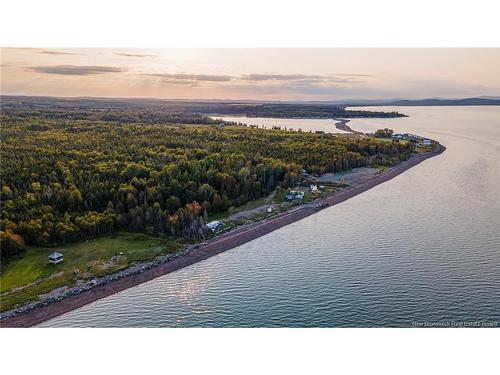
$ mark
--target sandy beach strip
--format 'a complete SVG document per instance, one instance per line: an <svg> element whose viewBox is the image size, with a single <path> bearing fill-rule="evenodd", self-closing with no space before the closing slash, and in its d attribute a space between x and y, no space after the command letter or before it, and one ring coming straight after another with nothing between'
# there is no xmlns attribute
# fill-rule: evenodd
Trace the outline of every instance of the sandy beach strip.
<svg viewBox="0 0 500 375"><path fill-rule="evenodd" d="M340 192L333 193L309 204L303 205L268 219L239 227L227 233L212 239L184 256L175 259L146 270L143 272L122 278L103 285L99 285L91 289L56 302L41 306L0 321L0 327L31 327L100 299L167 274L198 262L253 240L280 228L309 216L325 208L342 202L370 189L375 186L391 179L427 159L440 154L445 151L445 147L439 144L435 151L417 155L395 166L388 169L369 180L356 186L350 187Z"/></svg>
<svg viewBox="0 0 500 375"><path fill-rule="evenodd" d="M337 129L342 131L357 134L364 134L364 133L357 131L354 130L349 126L346 124L351 121L348 119L333 119L336 121L335 126Z"/></svg>

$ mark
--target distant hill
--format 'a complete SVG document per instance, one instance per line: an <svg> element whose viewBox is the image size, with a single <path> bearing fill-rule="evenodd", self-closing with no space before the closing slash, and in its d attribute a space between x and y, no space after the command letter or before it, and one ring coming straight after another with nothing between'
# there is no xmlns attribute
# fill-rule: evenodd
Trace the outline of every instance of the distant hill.
<svg viewBox="0 0 500 375"><path fill-rule="evenodd" d="M468 98L466 99L434 99L412 100L398 100L394 102L387 103L384 105L418 105L425 106L448 105L500 105L500 99L473 98Z"/></svg>
<svg viewBox="0 0 500 375"><path fill-rule="evenodd" d="M369 104L372 105L395 106L472 106L495 105L500 105L500 99L493 97L489 98L481 97L475 97L477 98L455 99L438 99L434 98L430 99L414 100L404 100L388 101L381 103L373 104ZM357 102L356 105L360 105Z"/></svg>
<svg viewBox="0 0 500 375"><path fill-rule="evenodd" d="M479 98L487 99L500 100L500 96L480 96Z"/></svg>
<svg viewBox="0 0 500 375"><path fill-rule="evenodd" d="M219 101L179 100L145 99L133 98L93 98L89 97L71 98L27 96L1 96L1 110L6 113L18 113L23 110L25 115L30 111L38 111L51 112L51 116L74 119L81 116L85 111L87 120L91 114L95 118L110 120L131 122L130 114L133 113L137 122L158 123L164 122L190 124L209 124L218 122L208 116L236 116L282 118L311 118L322 119L345 118L384 118L405 117L405 115L394 111L390 112L358 110L354 109L346 110L345 106L326 103L314 104L303 102L292 103L288 102Z"/></svg>
<svg viewBox="0 0 500 375"><path fill-rule="evenodd" d="M500 105L500 96L483 96L471 98L459 99L432 98L411 100L395 98L381 99L342 99L327 101L268 101L246 100L196 100L145 98L109 98L87 97L64 97L18 96L0 95L0 106L2 110L15 109L34 109L69 110L90 110L96 111L131 110L152 112L156 111L174 113L206 114L217 115L240 115L252 117L297 118L327 118L382 117L400 117L405 115L394 112L390 113L346 110L346 107L385 106L489 106Z"/></svg>

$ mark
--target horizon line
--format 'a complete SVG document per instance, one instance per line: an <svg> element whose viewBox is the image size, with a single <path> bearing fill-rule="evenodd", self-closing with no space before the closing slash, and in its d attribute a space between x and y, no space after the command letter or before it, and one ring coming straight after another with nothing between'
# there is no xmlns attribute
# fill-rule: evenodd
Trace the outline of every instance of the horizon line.
<svg viewBox="0 0 500 375"><path fill-rule="evenodd" d="M472 99L495 100L500 100L500 96L490 95L484 95L448 98L442 97L425 97L412 99L402 98L392 98L370 99L357 98L341 99L330 99L314 100L298 99L294 100L264 99L247 99L209 98L189 98L173 98L124 96L98 96L86 95L72 96L58 95L14 94L5 94L1 93L0 97L26 97L49 98L74 99L101 99L130 100L146 100L195 102L198 101L220 101L243 102L264 102L301 103L308 103L312 102L321 103L338 102L344 100L347 102L352 101L380 102L401 101L439 100L463 100Z"/></svg>

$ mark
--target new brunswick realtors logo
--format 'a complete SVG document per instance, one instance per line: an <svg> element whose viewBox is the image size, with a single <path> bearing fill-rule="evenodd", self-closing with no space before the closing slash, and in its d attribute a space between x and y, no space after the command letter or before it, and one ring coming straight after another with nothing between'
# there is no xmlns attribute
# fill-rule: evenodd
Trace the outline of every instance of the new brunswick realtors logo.
<svg viewBox="0 0 500 375"><path fill-rule="evenodd" d="M463 328L467 327L474 328L489 328L498 327L498 322L494 321L493 322L483 321L460 321L447 320L443 321L439 321L435 322L429 321L411 321L411 327L416 328Z"/></svg>

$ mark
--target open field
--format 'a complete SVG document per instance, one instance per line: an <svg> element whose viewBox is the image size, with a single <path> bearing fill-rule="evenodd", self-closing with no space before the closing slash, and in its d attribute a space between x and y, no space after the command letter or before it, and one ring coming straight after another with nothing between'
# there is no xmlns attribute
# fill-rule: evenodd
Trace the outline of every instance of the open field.
<svg viewBox="0 0 500 375"><path fill-rule="evenodd" d="M355 184L360 183L376 176L380 172L378 168L359 167L361 168L355 168L349 171L341 172L335 174L329 173L322 175L319 179L320 183L334 183L339 184L343 183L348 184Z"/></svg>
<svg viewBox="0 0 500 375"><path fill-rule="evenodd" d="M105 275L127 267L135 262L151 259L159 255L177 251L182 245L180 241L166 240L139 233L120 233L110 236L101 237L85 242L67 244L56 248L38 247L28 247L26 251L19 256L2 264L0 282L1 311L7 310L20 303L37 300L39 295L59 287L76 284L80 280L84 280ZM55 250L64 254L64 261L58 264L49 264L47 256Z"/></svg>
<svg viewBox="0 0 500 375"><path fill-rule="evenodd" d="M392 142L393 140L393 138L387 137L378 137L373 139L383 142ZM406 139L399 139L398 142L402 144L406 144L410 141Z"/></svg>
<svg viewBox="0 0 500 375"><path fill-rule="evenodd" d="M227 211L210 214L208 216L208 221L230 219L230 220L234 219L233 215L236 215L236 218L245 216L245 212L253 210L257 208L262 207L268 203L271 203L272 198L275 194L273 193L268 196L249 201L243 205L238 207L231 206Z"/></svg>
<svg viewBox="0 0 500 375"><path fill-rule="evenodd" d="M402 173L406 170L429 158L441 154L446 148L438 144L435 151L429 153L419 154L397 165L386 170L365 182L354 187L349 187L341 191L327 195L321 199L323 205L306 204L267 219L238 227L233 230L211 239L192 250L186 255L164 263L131 276L119 279L111 283L99 286L56 302L43 306L38 306L32 311L26 311L6 319L2 319L2 327L23 327L32 326L99 299L166 274L195 263L245 243L312 214L326 207L335 205L361 193Z"/></svg>

